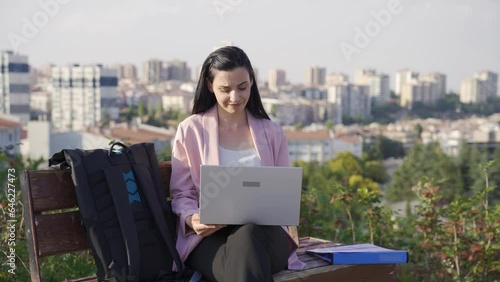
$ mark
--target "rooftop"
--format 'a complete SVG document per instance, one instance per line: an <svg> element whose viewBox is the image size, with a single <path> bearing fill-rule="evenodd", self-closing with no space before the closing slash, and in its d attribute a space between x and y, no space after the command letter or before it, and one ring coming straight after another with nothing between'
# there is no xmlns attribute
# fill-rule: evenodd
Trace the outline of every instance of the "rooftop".
<svg viewBox="0 0 500 282"><path fill-rule="evenodd" d="M17 127L20 127L21 125L20 123L12 119L11 119L4 117L0 117L0 129L5 129Z"/></svg>
<svg viewBox="0 0 500 282"><path fill-rule="evenodd" d="M329 140L333 139L333 136L331 136L329 131L327 130L319 130L317 131L284 131L286 137L288 141L295 140Z"/></svg>
<svg viewBox="0 0 500 282"><path fill-rule="evenodd" d="M117 139L125 141L134 144L144 142L152 142L156 140L170 140L174 137L172 134L168 134L164 132L160 132L159 130L152 130L142 127L132 126L134 127L120 126L116 126L118 127L111 128L109 137L116 140Z"/></svg>

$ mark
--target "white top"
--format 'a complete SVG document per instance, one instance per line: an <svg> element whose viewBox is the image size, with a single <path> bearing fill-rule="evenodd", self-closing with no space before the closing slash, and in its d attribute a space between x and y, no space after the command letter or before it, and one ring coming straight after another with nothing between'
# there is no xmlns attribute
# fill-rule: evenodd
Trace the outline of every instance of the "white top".
<svg viewBox="0 0 500 282"><path fill-rule="evenodd" d="M239 151L226 149L219 145L219 159L220 165L231 166L261 166L261 161L259 157L255 148L244 150Z"/></svg>

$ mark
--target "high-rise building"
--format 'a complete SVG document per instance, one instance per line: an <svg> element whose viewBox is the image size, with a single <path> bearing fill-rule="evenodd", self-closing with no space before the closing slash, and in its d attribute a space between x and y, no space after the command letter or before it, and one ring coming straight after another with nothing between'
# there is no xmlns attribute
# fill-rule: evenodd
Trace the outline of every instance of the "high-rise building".
<svg viewBox="0 0 500 282"><path fill-rule="evenodd" d="M23 55L18 54L11 51L0 51L0 114L17 116L22 124L26 124L30 119L30 77L29 72L30 68L28 62L28 57Z"/></svg>
<svg viewBox="0 0 500 282"><path fill-rule="evenodd" d="M52 71L53 86L52 99L52 121L54 129L65 130L81 130L97 126L108 120L113 120L118 118L118 103L117 80L117 74L116 70L109 68L104 68L100 65L82 66L76 65L61 67L54 67Z"/></svg>
<svg viewBox="0 0 500 282"><path fill-rule="evenodd" d="M446 95L447 91L446 86L446 75L438 72L433 72L421 76L419 80L426 82L430 82L436 84L436 89L435 94L432 98L432 102L433 101L437 100L445 95Z"/></svg>
<svg viewBox="0 0 500 282"><path fill-rule="evenodd" d="M400 105L407 108L412 109L415 102L422 102L423 98L423 89L422 84L420 81L416 80L412 80L407 82L402 86L400 96Z"/></svg>
<svg viewBox="0 0 500 282"><path fill-rule="evenodd" d="M322 67L315 66L311 66L306 69L305 76L305 85L310 86L321 86L325 85L326 79L326 68Z"/></svg>
<svg viewBox="0 0 500 282"><path fill-rule="evenodd" d="M284 70L280 69L270 69L268 73L268 88L274 91L277 91L279 87L285 85L286 83L286 73Z"/></svg>
<svg viewBox="0 0 500 282"><path fill-rule="evenodd" d="M150 60L143 62L142 71L142 81L146 83L158 83L162 81L166 80L164 73L165 73L164 63L161 61L157 59L150 59Z"/></svg>
<svg viewBox="0 0 500 282"><path fill-rule="evenodd" d="M365 119L370 117L371 113L371 101L369 93L370 91L370 87L365 85L360 85L354 84L345 83L333 85L328 88L328 101L337 105L338 105L342 116L346 115L355 118L361 118Z"/></svg>
<svg viewBox="0 0 500 282"><path fill-rule="evenodd" d="M370 85L371 83L371 77L378 75L375 69L370 69L364 68L366 69L362 69L356 70L354 80L356 84L366 85Z"/></svg>
<svg viewBox="0 0 500 282"><path fill-rule="evenodd" d="M485 70L487 71L481 71L475 74L475 77L481 81L480 86L480 90L484 92L484 96L491 97L496 97L498 94L497 88L498 86L498 74Z"/></svg>
<svg viewBox="0 0 500 282"><path fill-rule="evenodd" d="M191 79L191 69L188 67L187 62L179 60L173 60L166 62L165 67L166 65L166 80L186 81L190 81Z"/></svg>
<svg viewBox="0 0 500 282"><path fill-rule="evenodd" d="M460 101L463 103L473 103L482 102L481 98L483 98L478 95L478 85L479 80L476 78L465 78L461 80L460 95Z"/></svg>
<svg viewBox="0 0 500 282"><path fill-rule="evenodd" d="M485 102L488 98L497 97L498 78L498 74L494 73L490 71L482 71L477 73L471 78L466 78L461 81L460 100L463 103L480 103Z"/></svg>
<svg viewBox="0 0 500 282"><path fill-rule="evenodd" d="M137 72L137 68L135 64L134 64L128 63L130 64L125 64L123 68L123 74L124 78L132 80L137 80L138 77Z"/></svg>
<svg viewBox="0 0 500 282"><path fill-rule="evenodd" d="M338 84L347 83L349 80L349 78L347 74L341 73L331 73L326 76L326 84L329 85L334 85Z"/></svg>
<svg viewBox="0 0 500 282"><path fill-rule="evenodd" d="M434 82L428 81L422 81L415 80L408 82L402 86L401 93L400 106L405 107L412 109L415 102L420 102L426 104L430 104L440 97L438 94L438 84Z"/></svg>
<svg viewBox="0 0 500 282"><path fill-rule="evenodd" d="M418 79L420 74L409 69L404 69L399 71L398 71L395 76L395 95L400 96L401 94L402 89L403 85L404 85Z"/></svg>
<svg viewBox="0 0 500 282"><path fill-rule="evenodd" d="M436 72L420 75L416 72L405 69L396 73L396 91L399 91L400 101L400 105L411 109L416 102L420 102L428 105L443 97L446 93L446 75Z"/></svg>
<svg viewBox="0 0 500 282"><path fill-rule="evenodd" d="M371 99L375 104L383 104L388 103L390 99L389 76L385 74L378 73L373 69L361 69L356 72L355 77L355 84L369 86L370 91L369 91Z"/></svg>

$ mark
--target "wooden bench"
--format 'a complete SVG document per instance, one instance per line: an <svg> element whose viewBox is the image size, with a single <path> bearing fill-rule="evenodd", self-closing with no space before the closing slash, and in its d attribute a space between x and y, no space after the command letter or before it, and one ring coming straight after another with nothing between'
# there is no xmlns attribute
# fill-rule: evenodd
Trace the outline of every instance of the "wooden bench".
<svg viewBox="0 0 500 282"><path fill-rule="evenodd" d="M81 224L71 175L69 171L48 170L21 171L21 185L24 208L26 237L28 246L31 281L43 281L40 272L40 260L44 257L60 254L70 253L89 249L89 247L84 230ZM395 265L350 265L334 266L314 256L305 253L305 250L322 246L331 246L335 243L315 238L305 237L300 239L298 254L300 259L308 265L304 271L295 271L285 270L273 276L275 281L310 281L395 281ZM171 169L170 162L161 162L160 167L167 194L170 181ZM97 281L95 276L74 279L69 281Z"/></svg>

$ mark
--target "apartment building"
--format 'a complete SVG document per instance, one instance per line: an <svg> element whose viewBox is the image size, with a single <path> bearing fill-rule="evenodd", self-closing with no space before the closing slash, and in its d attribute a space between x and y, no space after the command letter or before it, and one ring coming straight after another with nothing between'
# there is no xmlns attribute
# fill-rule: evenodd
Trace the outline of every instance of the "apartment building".
<svg viewBox="0 0 500 282"><path fill-rule="evenodd" d="M339 153L345 152L349 152L358 157L361 157L363 141L362 137L358 135L349 135L335 136L332 130L304 130L300 131L290 130L285 130L284 132L288 142L289 154L291 162L298 161L310 162L315 161L322 163L334 157Z"/></svg>
<svg viewBox="0 0 500 282"><path fill-rule="evenodd" d="M388 103L390 99L389 76L386 74L378 73L373 69L361 69L355 72L355 84L369 86L369 94L373 103L377 104L381 104Z"/></svg>
<svg viewBox="0 0 500 282"><path fill-rule="evenodd" d="M116 64L111 67L117 71L117 78L120 79L128 79L134 81L138 79L137 69L136 65L130 63L126 64Z"/></svg>
<svg viewBox="0 0 500 282"><path fill-rule="evenodd" d="M144 62L143 61L142 70L142 81L145 83L159 83L166 80L166 70L162 61L158 59L151 59Z"/></svg>
<svg viewBox="0 0 500 282"><path fill-rule="evenodd" d="M460 94L460 101L463 103L481 103L485 102L488 98L493 97L497 97L498 79L498 74L490 71L483 71L476 73L473 77L462 79L461 83Z"/></svg>
<svg viewBox="0 0 500 282"><path fill-rule="evenodd" d="M306 69L305 74L305 80L304 82L306 86L321 86L325 85L326 79L326 68L317 66L311 66Z"/></svg>
<svg viewBox="0 0 500 282"><path fill-rule="evenodd" d="M432 72L423 75L419 78L421 81L428 82L436 84L436 89L435 94L432 98L433 101L437 100L443 97L447 93L446 82L446 75L438 72Z"/></svg>
<svg viewBox="0 0 500 282"><path fill-rule="evenodd" d="M191 69L188 67L187 62L179 60L171 60L166 62L166 80L185 81L191 81Z"/></svg>
<svg viewBox="0 0 500 282"><path fill-rule="evenodd" d="M430 104L435 101L439 97L438 92L438 85L435 83L427 81L412 81L403 85L401 93L400 105L407 108L412 109L413 105L417 102L421 102L425 104Z"/></svg>
<svg viewBox="0 0 500 282"><path fill-rule="evenodd" d="M288 142L288 146L290 159L291 162L298 161L303 161L307 162L316 161L322 163L329 159L333 158L334 154L333 149L333 140L334 136L332 131L327 130L309 131L297 131L285 130L285 135Z"/></svg>
<svg viewBox="0 0 500 282"><path fill-rule="evenodd" d="M312 106L310 102L306 100L302 99L296 99L292 100L284 101L278 105L276 112L276 117L282 125L293 125L298 124L307 125L312 123L314 115Z"/></svg>
<svg viewBox="0 0 500 282"><path fill-rule="evenodd" d="M343 73L331 73L326 76L326 84L327 86L345 83L348 83L349 81L349 77L347 74Z"/></svg>
<svg viewBox="0 0 500 282"><path fill-rule="evenodd" d="M315 87L308 87L301 89L299 92L299 96L306 99L311 100L326 100L327 98L327 91L321 88Z"/></svg>
<svg viewBox="0 0 500 282"><path fill-rule="evenodd" d="M30 107L32 111L36 111L40 113L44 113L46 114L50 112L50 105L51 101L50 97L51 95L48 91L44 91L41 90L37 91L33 91L30 96Z"/></svg>
<svg viewBox="0 0 500 282"><path fill-rule="evenodd" d="M340 136L336 136L333 140L333 152L334 158L339 153L345 152L349 152L353 154L355 156L359 158L361 158L363 145L363 139L361 135L338 135Z"/></svg>
<svg viewBox="0 0 500 282"><path fill-rule="evenodd" d="M401 96L403 86L408 83L418 80L419 76L419 73L411 70L409 69L404 69L399 71L398 71L395 76L395 93L397 96Z"/></svg>
<svg viewBox="0 0 500 282"><path fill-rule="evenodd" d="M18 54L11 51L0 51L0 114L17 116L22 124L26 124L30 119L30 69L27 56Z"/></svg>
<svg viewBox="0 0 500 282"><path fill-rule="evenodd" d="M173 110L180 110L184 114L189 114L191 113L194 97L194 93L189 92L180 90L169 92L161 96L163 109L164 111Z"/></svg>
<svg viewBox="0 0 500 282"><path fill-rule="evenodd" d="M370 90L369 86L345 83L339 84L328 87L328 102L336 104L339 108L340 114L341 116L346 115L355 118L361 118L366 119L371 116L371 107Z"/></svg>
<svg viewBox="0 0 500 282"><path fill-rule="evenodd" d="M413 108L414 103L419 102L429 105L446 95L446 75L436 72L426 74L419 76L415 76L416 73L412 73L411 79L406 81L404 84L400 85L400 104L402 107Z"/></svg>
<svg viewBox="0 0 500 282"><path fill-rule="evenodd" d="M277 91L279 87L285 85L286 83L286 73L284 70L280 69L270 69L268 73L268 88L273 91Z"/></svg>
<svg viewBox="0 0 500 282"><path fill-rule="evenodd" d="M98 126L107 119L114 120L118 118L118 98L116 70L97 65L81 66L77 64L70 66L52 68L52 76L53 90L51 99L52 103L52 119L53 127L58 130L73 130L77 131Z"/></svg>

